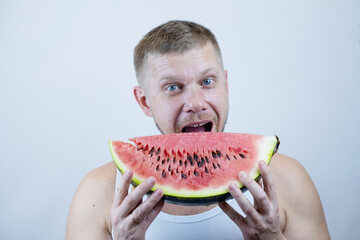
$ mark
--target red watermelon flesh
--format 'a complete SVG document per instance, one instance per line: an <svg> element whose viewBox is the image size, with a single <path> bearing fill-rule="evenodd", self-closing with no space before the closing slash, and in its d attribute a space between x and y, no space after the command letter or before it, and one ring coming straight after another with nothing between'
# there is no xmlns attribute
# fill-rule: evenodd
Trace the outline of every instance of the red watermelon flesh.
<svg viewBox="0 0 360 240"><path fill-rule="evenodd" d="M155 177L156 183L152 191L162 187L166 200L180 204L191 205L207 204L223 200L231 197L228 192L228 185L232 182L244 189L238 178L239 171L246 171L255 179L259 179L258 162L262 160L269 164L271 157L277 150L280 140L275 136L266 136L250 134L212 132L194 132L192 133L180 133L164 135L137 137L130 139L134 144L118 141L109 141L111 151L114 161L121 172L129 168L134 171L133 184L137 185L151 176Z"/></svg>

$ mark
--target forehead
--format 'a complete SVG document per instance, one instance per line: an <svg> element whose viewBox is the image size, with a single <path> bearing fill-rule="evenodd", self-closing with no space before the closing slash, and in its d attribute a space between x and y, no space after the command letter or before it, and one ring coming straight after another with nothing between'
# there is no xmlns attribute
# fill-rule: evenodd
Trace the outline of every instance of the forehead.
<svg viewBox="0 0 360 240"><path fill-rule="evenodd" d="M160 80L169 76L172 76L180 78L184 77L188 78L194 76L204 74L204 72L214 71L218 72L222 70L221 60L217 54L213 46L210 43L202 47L194 48L181 54L175 53L160 55L151 54L148 56L145 73L145 77L146 81Z"/></svg>

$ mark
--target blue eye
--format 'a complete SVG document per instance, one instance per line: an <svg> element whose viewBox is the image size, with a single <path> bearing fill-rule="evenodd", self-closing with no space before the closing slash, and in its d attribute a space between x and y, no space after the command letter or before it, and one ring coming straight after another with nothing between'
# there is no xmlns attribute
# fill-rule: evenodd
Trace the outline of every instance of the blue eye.
<svg viewBox="0 0 360 240"><path fill-rule="evenodd" d="M177 90L178 87L175 85L171 85L167 87L168 92L169 91L173 91Z"/></svg>
<svg viewBox="0 0 360 240"><path fill-rule="evenodd" d="M203 84L205 85L209 85L214 81L212 79L208 78L204 80L203 79Z"/></svg>

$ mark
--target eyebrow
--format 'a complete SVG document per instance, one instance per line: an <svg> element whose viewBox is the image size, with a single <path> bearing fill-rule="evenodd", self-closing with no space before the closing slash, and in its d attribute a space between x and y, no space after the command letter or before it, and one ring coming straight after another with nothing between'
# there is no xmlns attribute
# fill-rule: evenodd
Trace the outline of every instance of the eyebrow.
<svg viewBox="0 0 360 240"><path fill-rule="evenodd" d="M204 70L200 73L201 75L202 76L207 74L212 71L216 71L215 72L217 75L218 73L217 69L213 67L210 67Z"/></svg>
<svg viewBox="0 0 360 240"><path fill-rule="evenodd" d="M176 81L180 79L178 76L174 75L166 75L162 77L161 76L159 83L161 83L168 80L172 81ZM217 75L218 73L217 69L213 67L210 67L200 72L200 75L201 77L207 74L212 71L214 71Z"/></svg>
<svg viewBox="0 0 360 240"><path fill-rule="evenodd" d="M158 86L162 86L164 83L171 82L177 82L179 81L179 77L178 77L174 75L166 75L162 77L161 77L159 81L158 82Z"/></svg>

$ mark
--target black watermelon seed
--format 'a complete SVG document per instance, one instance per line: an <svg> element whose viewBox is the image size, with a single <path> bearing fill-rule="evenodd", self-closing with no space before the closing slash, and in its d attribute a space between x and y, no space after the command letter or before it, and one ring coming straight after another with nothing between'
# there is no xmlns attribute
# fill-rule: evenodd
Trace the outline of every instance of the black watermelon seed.
<svg viewBox="0 0 360 240"><path fill-rule="evenodd" d="M182 166L182 160L179 160L179 165Z"/></svg>
<svg viewBox="0 0 360 240"><path fill-rule="evenodd" d="M157 171L159 171L159 165L157 165L156 170Z"/></svg>
<svg viewBox="0 0 360 240"><path fill-rule="evenodd" d="M171 166L169 164L168 168L168 171L171 171Z"/></svg>
<svg viewBox="0 0 360 240"><path fill-rule="evenodd" d="M221 170L221 167L219 163L217 163L217 165Z"/></svg>
<svg viewBox="0 0 360 240"><path fill-rule="evenodd" d="M138 148L137 151L143 150L143 148Z"/></svg>
<svg viewBox="0 0 360 240"><path fill-rule="evenodd" d="M164 169L162 172L162 177L166 178L166 173Z"/></svg>
<svg viewBox="0 0 360 240"><path fill-rule="evenodd" d="M187 159L190 161L192 161L192 159L191 155L187 155Z"/></svg>
<svg viewBox="0 0 360 240"><path fill-rule="evenodd" d="M176 171L177 175L179 172L177 167Z"/></svg>
<svg viewBox="0 0 360 240"><path fill-rule="evenodd" d="M187 161L185 159L184 164L186 168L187 166Z"/></svg>
<svg viewBox="0 0 360 240"><path fill-rule="evenodd" d="M198 162L197 163L198 167L200 167L204 164L200 161Z"/></svg>
<svg viewBox="0 0 360 240"><path fill-rule="evenodd" d="M230 159L230 158L226 153L226 157L229 161Z"/></svg>
<svg viewBox="0 0 360 240"><path fill-rule="evenodd" d="M214 168L215 170L216 168L216 166L213 162L212 164Z"/></svg>
<svg viewBox="0 0 360 240"><path fill-rule="evenodd" d="M201 163L204 164L205 164L205 161L203 157L201 157Z"/></svg>
<svg viewBox="0 0 360 240"><path fill-rule="evenodd" d="M217 150L216 153L218 157L221 157L221 152Z"/></svg>
<svg viewBox="0 0 360 240"><path fill-rule="evenodd" d="M194 172L195 177L196 176L198 176L198 174L196 170Z"/></svg>
<svg viewBox="0 0 360 240"><path fill-rule="evenodd" d="M157 161L160 161L160 156L158 156L157 159Z"/></svg>
<svg viewBox="0 0 360 240"><path fill-rule="evenodd" d="M198 161L198 157L197 154L193 154L195 155L193 156L195 161Z"/></svg>
<svg viewBox="0 0 360 240"><path fill-rule="evenodd" d="M152 147L149 153L152 154L154 151L155 150L154 147Z"/></svg>
<svg viewBox="0 0 360 240"><path fill-rule="evenodd" d="M209 173L207 167L205 167L205 172L208 173Z"/></svg>
<svg viewBox="0 0 360 240"><path fill-rule="evenodd" d="M205 159L208 164L209 162L209 161L206 155L205 158Z"/></svg>
<svg viewBox="0 0 360 240"><path fill-rule="evenodd" d="M235 155L234 154L233 156L235 159L236 161L237 159Z"/></svg>
<svg viewBox="0 0 360 240"><path fill-rule="evenodd" d="M150 156L150 159L153 155L152 153Z"/></svg>
<svg viewBox="0 0 360 240"><path fill-rule="evenodd" d="M240 153L239 156L244 159L245 159L245 155L244 155Z"/></svg>
<svg viewBox="0 0 360 240"><path fill-rule="evenodd" d="M166 162L169 162L170 160L170 158L167 158Z"/></svg>
<svg viewBox="0 0 360 240"><path fill-rule="evenodd" d="M160 152L160 148L158 148L155 154L158 155Z"/></svg>
<svg viewBox="0 0 360 240"><path fill-rule="evenodd" d="M173 163L176 163L176 158L173 158Z"/></svg>
<svg viewBox="0 0 360 240"><path fill-rule="evenodd" d="M187 178L186 174L182 173L181 174L182 178L186 179Z"/></svg>
<svg viewBox="0 0 360 240"><path fill-rule="evenodd" d="M213 158L216 158L217 156L215 152L213 150L212 153Z"/></svg>
<svg viewBox="0 0 360 240"><path fill-rule="evenodd" d="M166 164L165 163L165 160L162 160L162 165Z"/></svg>
<svg viewBox="0 0 360 240"><path fill-rule="evenodd" d="M193 161L190 161L190 165L193 166L194 165Z"/></svg>

